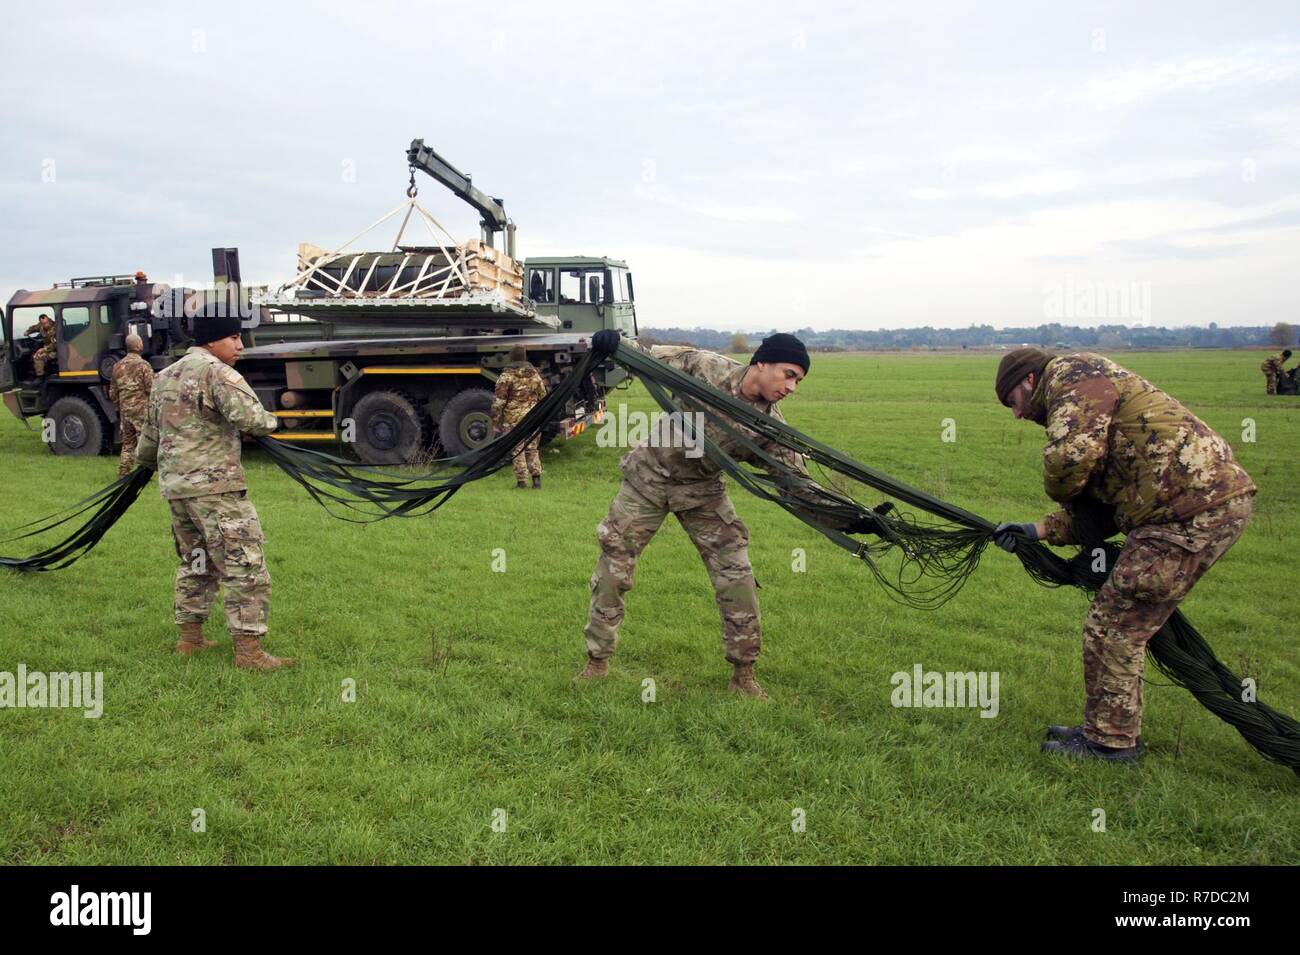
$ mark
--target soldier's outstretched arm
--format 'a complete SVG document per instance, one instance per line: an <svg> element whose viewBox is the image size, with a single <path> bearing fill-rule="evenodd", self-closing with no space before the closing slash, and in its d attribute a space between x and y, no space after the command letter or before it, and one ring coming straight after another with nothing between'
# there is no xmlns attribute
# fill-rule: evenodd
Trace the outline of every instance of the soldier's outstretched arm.
<svg viewBox="0 0 1300 955"><path fill-rule="evenodd" d="M277 429L278 421L262 404L245 380L231 367L218 368L210 379L209 396L213 404L230 423L243 432L254 435L266 435Z"/></svg>

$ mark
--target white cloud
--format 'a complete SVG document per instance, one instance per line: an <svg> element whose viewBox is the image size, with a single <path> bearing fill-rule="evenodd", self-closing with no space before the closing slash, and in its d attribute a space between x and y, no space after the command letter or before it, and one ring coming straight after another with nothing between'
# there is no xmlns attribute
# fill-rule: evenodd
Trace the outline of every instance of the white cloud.
<svg viewBox="0 0 1300 955"><path fill-rule="evenodd" d="M709 218L736 223L787 223L795 221L800 217L794 210L774 204L757 204L727 203L711 199L683 198L673 195L663 184L639 184L632 190L636 198L647 201L666 205Z"/></svg>
<svg viewBox="0 0 1300 955"><path fill-rule="evenodd" d="M1057 171L986 184L977 188L976 193L983 197L999 199L1010 199L1028 196L1046 196L1075 191L1082 187L1085 181L1084 177L1079 173L1070 171Z"/></svg>
<svg viewBox="0 0 1300 955"><path fill-rule="evenodd" d="M1060 102L1083 105L1101 110L1128 106L1150 97L1181 92L1205 93L1216 89L1278 83L1295 77L1300 70L1300 46L1284 45L1220 55L1208 55L1165 60L1130 69L1112 71L1090 79L1079 86L1055 96Z"/></svg>

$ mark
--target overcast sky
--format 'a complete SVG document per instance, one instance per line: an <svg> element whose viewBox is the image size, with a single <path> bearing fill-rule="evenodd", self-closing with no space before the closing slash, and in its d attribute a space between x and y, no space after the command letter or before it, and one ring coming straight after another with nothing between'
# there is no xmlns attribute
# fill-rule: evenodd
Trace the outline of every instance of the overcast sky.
<svg viewBox="0 0 1300 955"><path fill-rule="evenodd" d="M584 254L626 258L635 276L641 325L742 329L1040 324L1067 294L1106 285L1132 290L1131 313L1100 318L1157 325L1256 324L1300 320L1300 21L1296 3L1045 3L507 3L49 3L9 5L0 50L0 296L88 274L145 270L156 280L209 284L211 246L239 246L245 279L277 284L291 276L299 241L335 247L404 200L407 143L420 136L504 204L518 226L519 254ZM459 239L477 236L477 215L427 178L419 199ZM367 245L389 246L396 229L383 229Z"/></svg>

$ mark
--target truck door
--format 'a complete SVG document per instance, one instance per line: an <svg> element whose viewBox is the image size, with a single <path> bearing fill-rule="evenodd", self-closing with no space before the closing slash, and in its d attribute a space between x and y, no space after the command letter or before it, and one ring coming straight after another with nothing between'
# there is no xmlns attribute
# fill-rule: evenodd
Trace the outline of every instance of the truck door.
<svg viewBox="0 0 1300 955"><path fill-rule="evenodd" d="M559 270L559 302L558 315L562 324L562 329L580 332L591 332L606 327L604 319L606 271L603 266L561 266Z"/></svg>
<svg viewBox="0 0 1300 955"><path fill-rule="evenodd" d="M57 348L59 373L63 377L99 376L99 358L106 347L108 338L112 330L112 317L109 308L102 304L68 305L59 307Z"/></svg>
<svg viewBox="0 0 1300 955"><path fill-rule="evenodd" d="M556 274L554 266L530 266L527 271L526 295L534 304L536 312L541 315L556 316L557 309L555 281Z"/></svg>
<svg viewBox="0 0 1300 955"><path fill-rule="evenodd" d="M611 267L608 272L608 284L606 314L606 327L623 331L626 336L633 338L637 337L637 330L631 273L625 268Z"/></svg>

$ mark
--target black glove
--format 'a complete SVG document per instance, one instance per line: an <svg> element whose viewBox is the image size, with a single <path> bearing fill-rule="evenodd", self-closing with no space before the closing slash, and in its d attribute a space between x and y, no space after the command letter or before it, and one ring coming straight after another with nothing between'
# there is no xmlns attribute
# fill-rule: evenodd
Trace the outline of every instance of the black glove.
<svg viewBox="0 0 1300 955"><path fill-rule="evenodd" d="M878 533L879 529L879 521L874 517L863 517L855 520L849 524L844 529L845 533L854 534Z"/></svg>
<svg viewBox="0 0 1300 955"><path fill-rule="evenodd" d="M602 356L612 355L617 350L621 337L620 332L613 329L604 329L595 333L591 339L592 350Z"/></svg>
<svg viewBox="0 0 1300 955"><path fill-rule="evenodd" d="M1016 536L1023 536L1031 541L1038 540L1035 523L1024 523L1004 522L996 527L994 531L994 539L996 544L1005 551L1013 553L1016 548Z"/></svg>
<svg viewBox="0 0 1300 955"><path fill-rule="evenodd" d="M844 528L845 533L857 534L880 533L881 522L875 517L867 516L856 519ZM895 507L893 502L885 501L872 508L871 513L882 517L888 515Z"/></svg>

